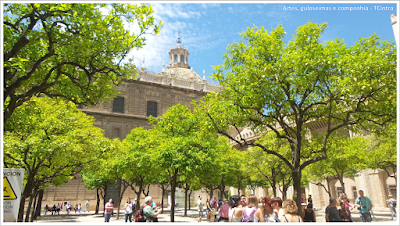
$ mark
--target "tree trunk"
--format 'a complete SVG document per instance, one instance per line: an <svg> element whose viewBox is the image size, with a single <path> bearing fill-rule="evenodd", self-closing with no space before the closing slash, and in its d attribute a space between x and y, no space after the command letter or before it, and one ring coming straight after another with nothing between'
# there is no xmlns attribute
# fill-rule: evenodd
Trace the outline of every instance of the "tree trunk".
<svg viewBox="0 0 400 226"><path fill-rule="evenodd" d="M23 218L25 211L24 211L26 199L29 197L30 197L31 191L32 193L33 187L30 185L34 182L32 182L32 177L30 176L29 175L28 180L24 188L23 194L21 196L20 206L19 210L18 219L17 221L19 222L23 222Z"/></svg>
<svg viewBox="0 0 400 226"><path fill-rule="evenodd" d="M105 209L105 204L106 204L108 200L106 200L106 196L108 187L108 185L106 185L103 187L104 193L102 198L103 200L103 205ZM104 217L105 210L104 208L103 215Z"/></svg>
<svg viewBox="0 0 400 226"><path fill-rule="evenodd" d="M26 212L25 221L25 222L29 222L29 217L31 210L32 203L33 199L32 194L29 198L29 202L28 207Z"/></svg>
<svg viewBox="0 0 400 226"><path fill-rule="evenodd" d="M97 195L96 205L95 214L98 214L99 211L100 201L99 189L96 189Z"/></svg>
<svg viewBox="0 0 400 226"><path fill-rule="evenodd" d="M184 203L185 201L184 206L184 217L187 217L187 203L188 197L187 199L188 193L188 186L186 183L185 190L185 199Z"/></svg>
<svg viewBox="0 0 400 226"><path fill-rule="evenodd" d="M129 185L128 183L128 186L126 181L122 181L121 186L123 183L123 187L124 186L119 195L119 201L118 205L117 212L116 220L119 220L119 215L121 203L123 195Z"/></svg>
<svg viewBox="0 0 400 226"><path fill-rule="evenodd" d="M325 180L327 181L327 185L329 198L333 197L332 196L331 193L331 189L330 184L331 180L332 179L328 178Z"/></svg>
<svg viewBox="0 0 400 226"><path fill-rule="evenodd" d="M38 195L39 194L35 192L33 205L32 207L32 211L30 215L31 215L29 222L33 222L33 220L36 210L36 206Z"/></svg>
<svg viewBox="0 0 400 226"><path fill-rule="evenodd" d="M44 195L44 191L43 189L39 191L39 196L37 204L36 209L34 216L31 217L35 218L32 220L36 220L38 216L41 216L41 210L42 206L41 208L42 200Z"/></svg>
<svg viewBox="0 0 400 226"><path fill-rule="evenodd" d="M162 190L162 194L161 209L162 209L161 213L163 213L164 203L165 189L163 185Z"/></svg>
<svg viewBox="0 0 400 226"><path fill-rule="evenodd" d="M282 196L282 200L286 200L287 198L287 191L289 187L288 185L284 185L283 187Z"/></svg>
<svg viewBox="0 0 400 226"><path fill-rule="evenodd" d="M292 172L293 184L294 192L293 197L298 207L298 214L300 217L302 213L301 202L301 172L300 167L298 167Z"/></svg>
<svg viewBox="0 0 400 226"><path fill-rule="evenodd" d="M345 187L343 176L340 176L339 179L342 189L343 192L346 196Z"/></svg>
<svg viewBox="0 0 400 226"><path fill-rule="evenodd" d="M139 187L139 188L138 192L135 192L137 196L136 208L137 212L140 208L140 198L141 192L143 188L142 182Z"/></svg>
<svg viewBox="0 0 400 226"><path fill-rule="evenodd" d="M24 211L25 203L26 198L22 195L21 198L19 210L17 222L22 222L23 220Z"/></svg>
<svg viewBox="0 0 400 226"><path fill-rule="evenodd" d="M177 179L178 169L175 169L173 177L171 181L171 209L170 218L170 222L174 222L174 218L175 202L175 197L176 183Z"/></svg>
<svg viewBox="0 0 400 226"><path fill-rule="evenodd" d="M189 199L188 197L188 208L190 211L191 208L191 204L190 203L192 191L192 189L188 195Z"/></svg>

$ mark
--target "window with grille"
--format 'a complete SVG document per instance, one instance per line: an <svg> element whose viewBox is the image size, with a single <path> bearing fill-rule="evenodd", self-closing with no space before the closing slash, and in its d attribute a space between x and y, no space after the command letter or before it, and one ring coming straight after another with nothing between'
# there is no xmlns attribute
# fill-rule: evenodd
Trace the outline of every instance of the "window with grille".
<svg viewBox="0 0 400 226"><path fill-rule="evenodd" d="M178 63L178 55L176 54L175 56L174 63Z"/></svg>
<svg viewBox="0 0 400 226"><path fill-rule="evenodd" d="M184 64L184 55L181 55L180 59L182 64Z"/></svg>
<svg viewBox="0 0 400 226"><path fill-rule="evenodd" d="M113 112L124 113L124 97L116 97L113 101L113 106L112 110Z"/></svg>
<svg viewBox="0 0 400 226"><path fill-rule="evenodd" d="M147 103L147 116L153 115L151 116L156 117L157 117L157 102L149 101Z"/></svg>

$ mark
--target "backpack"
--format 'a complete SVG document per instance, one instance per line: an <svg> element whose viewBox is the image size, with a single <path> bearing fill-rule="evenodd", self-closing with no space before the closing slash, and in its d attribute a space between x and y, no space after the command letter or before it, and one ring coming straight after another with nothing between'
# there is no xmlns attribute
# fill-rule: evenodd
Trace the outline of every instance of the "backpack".
<svg viewBox="0 0 400 226"><path fill-rule="evenodd" d="M397 202L395 200L393 203L392 201L392 206L395 208L397 206Z"/></svg>
<svg viewBox="0 0 400 226"><path fill-rule="evenodd" d="M146 222L147 218L145 220L144 215L144 211L143 213L144 209L144 206L141 206L139 210L136 214L136 222Z"/></svg>
<svg viewBox="0 0 400 226"><path fill-rule="evenodd" d="M243 211L243 216L241 220L241 222L253 222L250 218L254 215L258 208L256 206L251 213L249 214L251 215L247 215L246 211L244 211L248 208L244 208Z"/></svg>
<svg viewBox="0 0 400 226"><path fill-rule="evenodd" d="M211 202L209 203L210 207L210 208L214 208L214 204L213 199L209 201Z"/></svg>

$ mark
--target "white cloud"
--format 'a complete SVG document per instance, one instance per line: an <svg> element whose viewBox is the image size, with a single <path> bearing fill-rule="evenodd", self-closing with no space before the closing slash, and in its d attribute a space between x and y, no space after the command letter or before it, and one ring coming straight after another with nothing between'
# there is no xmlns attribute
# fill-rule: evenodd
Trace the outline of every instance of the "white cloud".
<svg viewBox="0 0 400 226"><path fill-rule="evenodd" d="M196 11L190 5L176 4L170 4L166 5L162 4L151 4L154 11L153 15L156 19L157 23L161 20L163 21L160 34L156 36L152 35L145 35L146 40L143 48L139 50L132 50L129 54L129 58L134 57L134 62L137 67L141 68L143 63L143 56L145 59L145 66L149 71L153 71L154 68L156 73L162 69L162 65L164 61L167 68L169 61L169 57L168 53L173 45L176 47L176 41L178 37L178 31L181 31L182 46L185 45L189 50L189 51L209 49L216 47L221 40L213 38L218 34L204 33L204 27L195 27L192 23L184 22L189 18L197 18L201 16L202 7L198 7L200 11ZM138 31L139 29L137 25L130 26L130 30ZM217 7L217 4L206 4L207 6ZM201 68L193 68L197 72L202 70Z"/></svg>
<svg viewBox="0 0 400 226"><path fill-rule="evenodd" d="M228 11L231 13L234 13L234 11L232 7L228 7Z"/></svg>

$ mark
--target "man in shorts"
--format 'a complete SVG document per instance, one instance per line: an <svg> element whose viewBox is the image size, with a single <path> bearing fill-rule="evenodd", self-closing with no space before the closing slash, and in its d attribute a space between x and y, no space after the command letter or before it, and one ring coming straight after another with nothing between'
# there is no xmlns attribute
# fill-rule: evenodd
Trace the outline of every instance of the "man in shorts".
<svg viewBox="0 0 400 226"><path fill-rule="evenodd" d="M355 206L359 209L360 216L360 220L364 222L371 222L372 220L371 213L372 205L373 207L372 202L368 197L364 196L364 192L361 190L359 190L359 197L356 199L355 204L356 202Z"/></svg>
<svg viewBox="0 0 400 226"><path fill-rule="evenodd" d="M201 200L202 198L202 196L199 196L198 199L197 205L199 213L199 217L198 222L201 222L201 220L203 216L203 204Z"/></svg>

